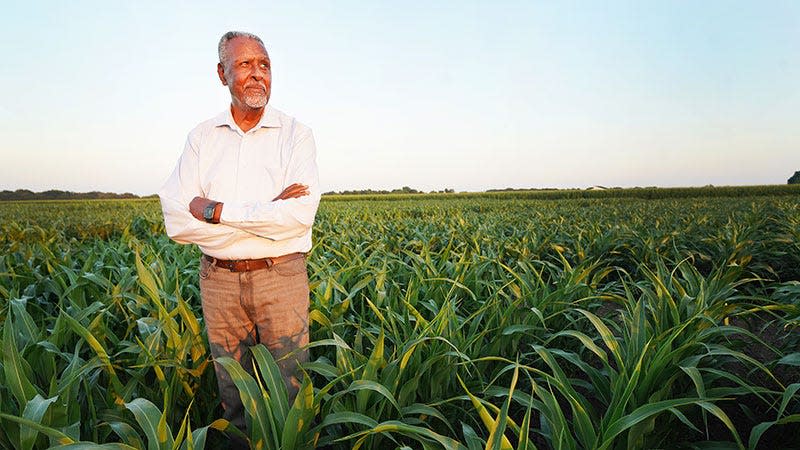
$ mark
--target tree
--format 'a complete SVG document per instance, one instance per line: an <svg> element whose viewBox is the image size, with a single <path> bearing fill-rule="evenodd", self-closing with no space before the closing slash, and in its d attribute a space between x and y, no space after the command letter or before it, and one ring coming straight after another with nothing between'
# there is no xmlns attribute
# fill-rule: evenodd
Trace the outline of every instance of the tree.
<svg viewBox="0 0 800 450"><path fill-rule="evenodd" d="M793 176L788 179L788 184L800 184L800 171L796 171Z"/></svg>

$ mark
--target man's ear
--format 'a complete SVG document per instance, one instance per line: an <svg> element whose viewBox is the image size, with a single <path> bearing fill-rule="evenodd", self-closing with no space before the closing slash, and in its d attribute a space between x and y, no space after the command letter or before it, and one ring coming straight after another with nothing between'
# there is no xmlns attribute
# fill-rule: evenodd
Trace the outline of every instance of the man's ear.
<svg viewBox="0 0 800 450"><path fill-rule="evenodd" d="M217 68L218 75L222 84L222 85L227 86L227 82L225 77L224 68L222 64L223 63L218 63Z"/></svg>

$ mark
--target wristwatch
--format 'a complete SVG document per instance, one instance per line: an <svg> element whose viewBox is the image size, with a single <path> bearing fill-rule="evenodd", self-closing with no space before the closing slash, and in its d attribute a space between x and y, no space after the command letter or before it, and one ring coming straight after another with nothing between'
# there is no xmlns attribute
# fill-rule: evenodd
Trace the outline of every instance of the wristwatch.
<svg viewBox="0 0 800 450"><path fill-rule="evenodd" d="M203 215L204 220L209 223L218 223L214 221L214 217L217 205L220 203L218 202L213 202L204 208Z"/></svg>

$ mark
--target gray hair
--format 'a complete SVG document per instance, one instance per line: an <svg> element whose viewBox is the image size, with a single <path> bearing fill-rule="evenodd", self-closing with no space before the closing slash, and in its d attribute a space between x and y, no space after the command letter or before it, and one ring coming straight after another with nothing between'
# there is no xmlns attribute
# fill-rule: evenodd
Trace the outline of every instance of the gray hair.
<svg viewBox="0 0 800 450"><path fill-rule="evenodd" d="M218 47L219 62L224 66L226 66L228 56L227 53L227 42L235 38L241 37L255 40L259 43L264 47L265 46L262 40L257 36L251 33L238 31L229 31L222 36L219 42Z"/></svg>

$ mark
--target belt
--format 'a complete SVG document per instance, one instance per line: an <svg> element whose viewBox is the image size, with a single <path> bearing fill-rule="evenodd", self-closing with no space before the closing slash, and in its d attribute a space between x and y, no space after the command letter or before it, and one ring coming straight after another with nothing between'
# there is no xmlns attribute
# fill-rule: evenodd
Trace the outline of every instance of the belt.
<svg viewBox="0 0 800 450"><path fill-rule="evenodd" d="M205 254L203 254L203 258L218 267L230 270L232 272L245 272L270 268L274 265L284 263L305 257L305 253L297 252L281 256L257 259L227 260L218 259Z"/></svg>

